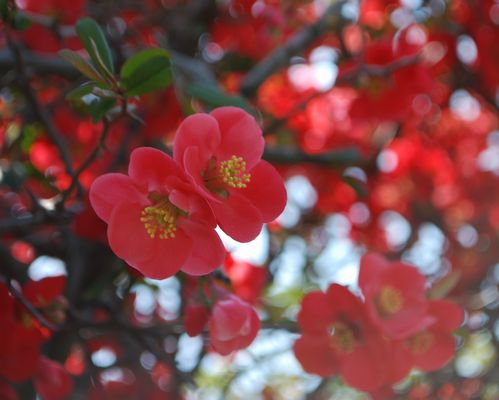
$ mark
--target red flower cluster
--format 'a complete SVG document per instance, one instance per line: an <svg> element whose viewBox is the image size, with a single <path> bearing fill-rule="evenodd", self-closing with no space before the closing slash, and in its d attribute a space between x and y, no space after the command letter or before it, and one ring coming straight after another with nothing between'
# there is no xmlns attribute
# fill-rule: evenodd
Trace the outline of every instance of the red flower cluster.
<svg viewBox="0 0 499 400"><path fill-rule="evenodd" d="M340 374L348 385L365 391L374 392L402 380L413 367L425 371L432 371L443 367L453 357L455 345L452 333L463 321L463 310L447 300L428 300L425 291L425 279L414 267L400 262L390 262L377 254L367 254L362 258L359 280L359 285L363 295L363 300L352 293L346 288L337 284L331 285L326 292L311 292L304 297L298 319L302 334L294 346L294 352L306 371L323 376Z"/></svg>
<svg viewBox="0 0 499 400"><path fill-rule="evenodd" d="M261 130L252 116L240 109L232 107L221 107L208 114L198 114L188 117L180 126L175 137L173 159L160 151L152 148L137 148L132 153L127 175L116 173L105 174L95 181L90 190L90 201L98 216L108 224L108 237L111 248L117 255L146 276L158 279L167 278L180 270L193 275L200 275L209 273L222 264L225 254L221 240L214 230L217 224L229 235L238 241L250 241L258 235L264 223L272 221L282 212L286 202L286 193L282 179L272 166L261 159L264 143Z"/></svg>

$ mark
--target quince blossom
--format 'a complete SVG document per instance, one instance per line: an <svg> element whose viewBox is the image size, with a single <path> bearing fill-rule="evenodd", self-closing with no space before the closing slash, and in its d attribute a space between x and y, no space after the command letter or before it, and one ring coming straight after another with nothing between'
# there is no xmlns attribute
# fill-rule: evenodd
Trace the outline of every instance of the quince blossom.
<svg viewBox="0 0 499 400"><path fill-rule="evenodd" d="M286 192L282 179L273 166L261 159L264 147L264 141L261 130L253 117L241 109L233 107L220 107L208 114L200 113L187 117L177 130L173 152L174 158L183 168L199 194L203 196L209 204L222 230L234 239L241 242L248 242L258 235L264 223L274 220L283 210L286 203Z"/></svg>
<svg viewBox="0 0 499 400"><path fill-rule="evenodd" d="M100 176L93 184L90 190L90 201L97 215L108 224L107 234L110 246L113 252L147 277L158 279L163 279L173 275L180 270L193 275L207 274L222 264L226 252L215 229L216 224L210 209L204 200L195 192L187 181L183 172L170 157L157 149L149 148L138 148L132 152L127 176L119 173L111 173Z"/></svg>

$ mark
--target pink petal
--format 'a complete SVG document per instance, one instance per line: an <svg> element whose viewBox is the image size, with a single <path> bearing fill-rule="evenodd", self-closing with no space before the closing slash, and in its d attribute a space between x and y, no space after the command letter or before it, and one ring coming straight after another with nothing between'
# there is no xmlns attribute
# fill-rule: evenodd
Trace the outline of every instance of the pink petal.
<svg viewBox="0 0 499 400"><path fill-rule="evenodd" d="M212 111L211 114L218 122L221 135L221 142L220 147L217 151L217 157L219 161L228 160L234 155L242 157L246 162L248 169L251 169L260 159L263 153L264 145L264 140L262 136L262 132L254 117L243 110L235 107L221 107Z"/></svg>
<svg viewBox="0 0 499 400"><path fill-rule="evenodd" d="M220 238L214 229L201 224L192 222L185 219L182 223L182 228L193 241L193 248L186 262L183 264L182 271L192 275L203 275L211 272L222 265L225 257L225 249Z"/></svg>
<svg viewBox="0 0 499 400"><path fill-rule="evenodd" d="M293 349L296 357L306 372L312 373L324 377L328 377L338 372L338 361L331 349L329 336L325 335L304 335L297 340L294 344Z"/></svg>
<svg viewBox="0 0 499 400"><path fill-rule="evenodd" d="M214 155L216 150L220 144L220 133L218 123L213 117L208 114L199 113L187 117L180 125L176 133L173 151L174 159L181 164L184 162L184 155L186 150L190 147L195 147L199 148L199 159L204 164Z"/></svg>
<svg viewBox="0 0 499 400"><path fill-rule="evenodd" d="M450 334L445 334L433 332L433 342L430 348L425 352L417 353L413 353L415 363L415 367L427 372L438 370L447 364L452 358L455 352L455 338Z"/></svg>
<svg viewBox="0 0 499 400"><path fill-rule="evenodd" d="M220 227L224 232L235 240L241 242L248 242L257 237L262 228L263 222L261 213L243 196L236 192L232 192L226 200L222 203L210 201L210 205L216 217Z"/></svg>
<svg viewBox="0 0 499 400"><path fill-rule="evenodd" d="M175 238L167 239L161 239L155 238L156 246L156 250L151 258L143 262L139 262L135 265L129 264L136 268L146 276L153 279L165 279L175 274L180 270L187 260L193 248L193 241L179 226Z"/></svg>
<svg viewBox="0 0 499 400"><path fill-rule="evenodd" d="M334 311L332 303L329 300L325 293L318 291L307 293L304 297L301 304L301 309L298 315L298 323L302 332L310 333L325 334L329 328L333 321L334 315Z"/></svg>
<svg viewBox="0 0 499 400"><path fill-rule="evenodd" d="M251 171L251 182L241 192L261 213L264 222L270 222L279 216L284 209L287 199L287 193L282 178L272 165L262 159Z"/></svg>
<svg viewBox="0 0 499 400"><path fill-rule="evenodd" d="M464 317L464 312L462 308L455 304L449 301L445 300L433 300L429 302L429 312L436 318L436 322L431 328L440 331L449 333L456 329L462 324Z"/></svg>
<svg viewBox="0 0 499 400"><path fill-rule="evenodd" d="M388 366L381 361L387 359L387 354L382 351L383 347L378 349L372 348L358 348L343 358L340 368L340 372L346 383L350 386L367 392L377 390L385 383L385 379L389 373Z"/></svg>
<svg viewBox="0 0 499 400"><path fill-rule="evenodd" d="M361 259L358 283L363 293L366 288L373 284L373 282L377 281L379 276L380 272L384 270L390 266L390 262L378 253L369 252L364 255Z"/></svg>
<svg viewBox="0 0 499 400"><path fill-rule="evenodd" d="M196 189L203 197L215 199L217 198L209 192L205 185L203 178L203 174L207 167L207 160L202 160L201 155L200 157L201 152L200 148L196 147L188 147L184 153L183 164L185 171L194 183Z"/></svg>
<svg viewBox="0 0 499 400"><path fill-rule="evenodd" d="M148 192L160 190L165 186L172 176L182 177L183 173L180 167L172 158L162 151L152 148L146 147L142 147L134 150L131 155L128 172L130 177L133 181L146 187Z"/></svg>
<svg viewBox="0 0 499 400"><path fill-rule="evenodd" d="M126 201L128 203L142 203L146 201L145 192L141 193L137 187L128 176L118 173L110 173L100 176L95 180L90 188L89 198L92 206L98 216L107 223L110 220L113 209L119 204Z"/></svg>
<svg viewBox="0 0 499 400"><path fill-rule="evenodd" d="M136 263L150 259L155 255L158 238L152 240L147 232L144 225L140 220L142 211L144 207L138 204L126 203L121 202L116 206L110 218L107 233L110 246L114 253L131 265L136 268Z"/></svg>

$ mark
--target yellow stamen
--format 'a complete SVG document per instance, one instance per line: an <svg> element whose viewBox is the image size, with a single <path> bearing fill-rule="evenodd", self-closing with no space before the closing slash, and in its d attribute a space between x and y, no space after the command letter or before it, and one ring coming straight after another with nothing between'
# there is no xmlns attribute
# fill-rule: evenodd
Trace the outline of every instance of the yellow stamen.
<svg viewBox="0 0 499 400"><path fill-rule="evenodd" d="M144 225L147 232L153 240L157 234L160 239L167 239L175 237L176 225L176 221L178 213L175 207L166 198L162 198L160 201L150 206L145 207L142 211L140 220ZM157 198L157 195L152 197Z"/></svg>
<svg viewBox="0 0 499 400"><path fill-rule="evenodd" d="M246 173L246 163L242 157L238 157L234 155L228 160L220 162L219 167L219 173L220 177L225 184L230 187L235 188L245 188L248 186L246 184L250 182L251 174Z"/></svg>
<svg viewBox="0 0 499 400"><path fill-rule="evenodd" d="M389 317L396 313L402 309L404 304L404 299L402 293L397 289L390 286L386 286L381 289L378 298L378 309L380 313L383 317Z"/></svg>
<svg viewBox="0 0 499 400"><path fill-rule="evenodd" d="M345 353L351 353L354 349L356 342L355 334L351 328L346 323L339 322L332 325L330 330L331 340L331 345L337 350L341 351Z"/></svg>
<svg viewBox="0 0 499 400"><path fill-rule="evenodd" d="M434 340L434 335L429 332L420 332L410 339L410 346L413 352L417 354L426 353L432 345Z"/></svg>

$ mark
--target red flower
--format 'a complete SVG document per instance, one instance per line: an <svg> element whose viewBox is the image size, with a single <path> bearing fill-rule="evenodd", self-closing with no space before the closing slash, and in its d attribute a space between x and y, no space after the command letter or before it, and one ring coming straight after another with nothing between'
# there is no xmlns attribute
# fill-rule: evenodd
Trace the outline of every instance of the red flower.
<svg viewBox="0 0 499 400"><path fill-rule="evenodd" d="M196 114L186 118L177 131L174 146L174 158L182 165L198 191L209 203L221 228L230 236L239 241L246 242L255 238L261 230L263 223L272 221L283 211L286 201L286 193L282 179L273 167L265 161L261 160L264 144L261 130L253 117L242 110L234 107L221 107L208 114Z"/></svg>
<svg viewBox="0 0 499 400"><path fill-rule="evenodd" d="M236 294L242 299L250 303L254 304L258 299L266 282L267 272L265 268L256 266L241 260L234 259L229 252L224 263L224 272L229 278Z"/></svg>
<svg viewBox="0 0 499 400"><path fill-rule="evenodd" d="M429 313L435 318L435 322L430 326L407 339L401 343L403 358L412 362L413 366L423 371L429 372L437 370L445 366L452 358L455 352L455 342L452 332L460 326L463 320L463 310L455 304L445 300L434 300L429 302Z"/></svg>
<svg viewBox="0 0 499 400"><path fill-rule="evenodd" d="M396 262L392 263L377 254L369 253L362 257L359 276L359 285L365 298L368 312L372 320L390 339L403 339L420 331L433 322L434 318L427 313L427 303L425 291L425 278L416 268L404 263Z"/></svg>
<svg viewBox="0 0 499 400"><path fill-rule="evenodd" d="M180 270L193 275L208 274L222 263L225 253L221 240L214 230L216 224L210 210L205 201L194 192L190 184L185 181L183 172L173 160L161 151L151 148L138 148L132 152L129 168L129 176L117 173L106 174L96 179L90 190L90 201L98 216L108 224L107 234L111 249L122 259L148 277L158 279L167 278Z"/></svg>
<svg viewBox="0 0 499 400"><path fill-rule="evenodd" d="M389 372L388 367L382 362L386 359L388 352L386 343L377 329L370 322L364 304L346 288L336 284L332 284L326 293L318 292L311 292L304 297L298 317L298 323L303 335L294 343L294 353L306 371L325 377L339 373L350 386L366 391L378 390L384 383Z"/></svg>
<svg viewBox="0 0 499 400"><path fill-rule="evenodd" d="M34 383L36 390L43 400L62 400L68 397L73 388L73 382L69 374L61 365L56 362L44 357L39 360L37 372L34 379Z"/></svg>
<svg viewBox="0 0 499 400"><path fill-rule="evenodd" d="M0 283L0 307L1 311L0 316L0 356L0 376L14 382L19 382L30 378L36 370L39 357L39 349L42 339L40 332L31 325L27 326L17 319L15 303L6 286Z"/></svg>
<svg viewBox="0 0 499 400"><path fill-rule="evenodd" d="M205 305L199 304L191 302L186 306L184 316L184 325L186 333L190 336L196 336L201 334L209 318L209 311Z"/></svg>
<svg viewBox="0 0 499 400"><path fill-rule="evenodd" d="M259 331L260 325L259 319L255 311L251 306L234 295L230 294L225 297L217 301L214 305L209 323L209 334L211 343L214 349L219 353L223 355L228 355L233 351L245 348L251 344Z"/></svg>

